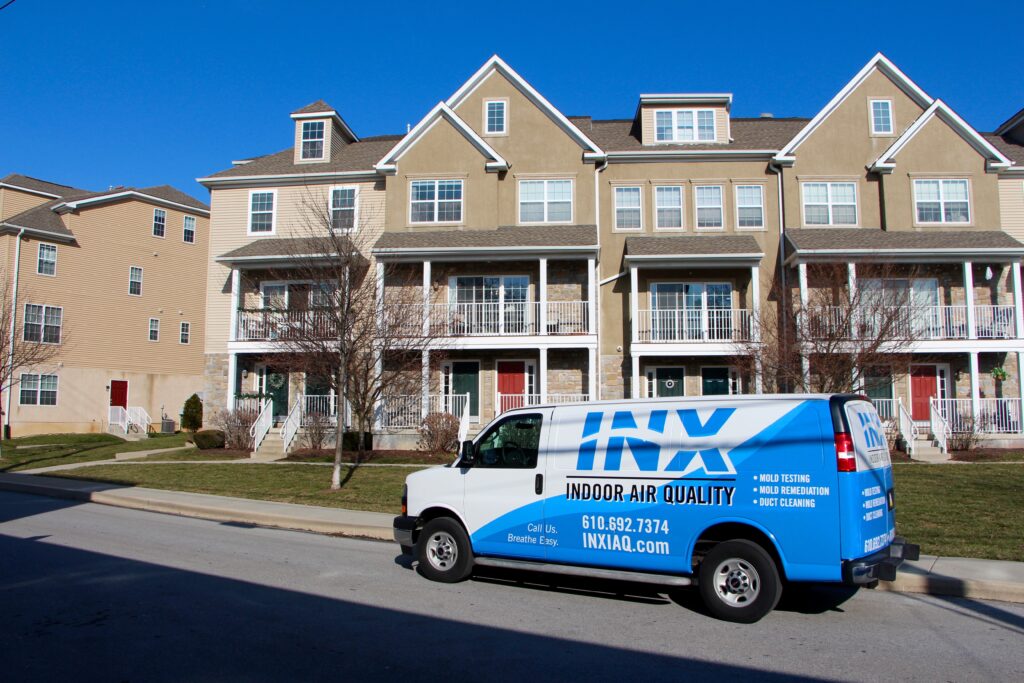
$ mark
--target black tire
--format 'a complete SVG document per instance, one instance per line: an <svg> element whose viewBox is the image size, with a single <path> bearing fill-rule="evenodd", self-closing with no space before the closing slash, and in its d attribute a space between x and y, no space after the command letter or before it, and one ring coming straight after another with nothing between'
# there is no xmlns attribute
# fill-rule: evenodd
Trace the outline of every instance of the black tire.
<svg viewBox="0 0 1024 683"><path fill-rule="evenodd" d="M727 621L741 623L755 623L775 608L781 596L782 588L777 567L770 555L757 543L746 540L732 540L717 544L703 559L699 567L698 588L705 606L714 617Z"/></svg>
<svg viewBox="0 0 1024 683"><path fill-rule="evenodd" d="M473 554L468 536L459 522L447 517L440 517L427 523L419 535L416 547L416 555L418 562L418 570L422 575L430 580L447 583L455 583L465 580L471 574L473 566Z"/></svg>
<svg viewBox="0 0 1024 683"><path fill-rule="evenodd" d="M403 555L407 555L412 556L415 554L415 550L414 546L405 545L401 545L400 548Z"/></svg>

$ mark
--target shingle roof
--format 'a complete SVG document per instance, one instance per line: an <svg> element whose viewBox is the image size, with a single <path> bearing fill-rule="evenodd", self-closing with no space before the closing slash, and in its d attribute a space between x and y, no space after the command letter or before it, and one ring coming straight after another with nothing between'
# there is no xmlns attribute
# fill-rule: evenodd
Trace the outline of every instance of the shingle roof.
<svg viewBox="0 0 1024 683"><path fill-rule="evenodd" d="M871 250L879 252L894 250L916 250L924 252L939 250L1024 250L1024 245L1005 232L998 230L967 230L889 231L865 228L810 228L787 230L785 234L790 246L798 252L814 251Z"/></svg>
<svg viewBox="0 0 1024 683"><path fill-rule="evenodd" d="M168 201L204 210L209 212L209 206L203 202L169 185L162 185L145 188L137 188L137 192Z"/></svg>
<svg viewBox="0 0 1024 683"><path fill-rule="evenodd" d="M64 196L69 193L81 193L86 191L77 189L70 186L54 183L15 173L12 173L0 179L0 184L6 184L55 195L60 196Z"/></svg>
<svg viewBox="0 0 1024 683"><path fill-rule="evenodd" d="M998 150L1002 154L1018 165L1024 165L1024 145L1018 144L1008 139L993 133L983 133L982 136Z"/></svg>
<svg viewBox="0 0 1024 683"><path fill-rule="evenodd" d="M325 100L320 99L292 112L292 114L324 113L333 112L336 110L324 101Z"/></svg>
<svg viewBox="0 0 1024 683"><path fill-rule="evenodd" d="M324 240L310 237L311 238L265 238L256 240L219 256L217 260L253 259L262 258L311 256L324 253L324 247L330 244Z"/></svg>
<svg viewBox="0 0 1024 683"><path fill-rule="evenodd" d="M686 256L709 255L748 254L762 255L761 247L751 235L686 235L684 236L647 236L627 237L626 242L626 255L631 256Z"/></svg>
<svg viewBox="0 0 1024 683"><path fill-rule="evenodd" d="M520 247L527 248L562 247L597 247L597 230L595 225L565 225L540 227L506 226L493 230L463 230L392 232L385 232L376 243L374 250L458 249L475 248L479 249Z"/></svg>
<svg viewBox="0 0 1024 683"><path fill-rule="evenodd" d="M52 209L65 200L60 199L50 201L6 219L2 224L16 228L26 228L71 238L75 236L66 226L60 216Z"/></svg>
<svg viewBox="0 0 1024 683"><path fill-rule="evenodd" d="M730 122L732 140L725 144L673 144L641 145L639 128L632 119L592 121L589 130L585 126L585 117L577 117L577 122L588 136L606 152L628 151L675 150L780 150L808 123L809 119L801 118L732 118Z"/></svg>
<svg viewBox="0 0 1024 683"><path fill-rule="evenodd" d="M331 145L331 158L328 162L294 164L294 150L291 148L272 154L255 158L245 164L211 174L211 178L228 178L242 176L267 175L281 175L313 173L357 171L373 172L373 166L404 136L400 135L389 135L365 138L346 145Z"/></svg>

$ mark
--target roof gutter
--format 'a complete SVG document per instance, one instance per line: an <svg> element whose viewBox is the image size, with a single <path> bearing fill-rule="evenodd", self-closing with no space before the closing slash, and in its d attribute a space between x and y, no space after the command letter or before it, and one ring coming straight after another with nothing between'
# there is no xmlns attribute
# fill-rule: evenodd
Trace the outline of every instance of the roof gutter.
<svg viewBox="0 0 1024 683"><path fill-rule="evenodd" d="M0 232L4 227L19 231L19 236L23 233L27 233L47 239L68 243L74 242L75 238L73 234L64 234L51 232L14 224L8 222L0 223Z"/></svg>
<svg viewBox="0 0 1024 683"><path fill-rule="evenodd" d="M794 245L795 251L785 260L786 265L791 265L805 257L859 257L863 256L874 257L896 257L905 258L914 256L923 257L919 259L910 258L909 261L928 260L935 255L954 256L991 258L1004 257L1024 257L1024 249L1012 248L937 248L929 249L924 253L921 249L889 249L867 248L845 249L800 249Z"/></svg>
<svg viewBox="0 0 1024 683"><path fill-rule="evenodd" d="M195 178L197 182L209 188L242 186L256 184L277 184L289 182L296 182L300 183L311 180L321 180L344 179L348 180L361 179L374 179L378 178L378 172L372 169L357 171L344 171L292 174L258 175L219 177L215 176Z"/></svg>
<svg viewBox="0 0 1024 683"><path fill-rule="evenodd" d="M135 191L125 191L86 199L67 201L59 204L52 209L59 213L64 213L70 210L75 210L85 205L108 202L127 197L142 199L160 205L182 210L189 213L200 213L209 216L210 210L187 205Z"/></svg>

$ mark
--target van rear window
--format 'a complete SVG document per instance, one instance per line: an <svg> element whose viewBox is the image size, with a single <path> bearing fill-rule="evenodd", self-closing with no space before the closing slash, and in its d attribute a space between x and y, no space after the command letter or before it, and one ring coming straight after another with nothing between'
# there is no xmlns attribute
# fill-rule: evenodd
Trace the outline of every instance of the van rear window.
<svg viewBox="0 0 1024 683"><path fill-rule="evenodd" d="M890 455L888 447L887 432L890 426L881 420L873 404L863 400L847 401L844 407L856 457L857 471L862 471L887 467L891 465Z"/></svg>

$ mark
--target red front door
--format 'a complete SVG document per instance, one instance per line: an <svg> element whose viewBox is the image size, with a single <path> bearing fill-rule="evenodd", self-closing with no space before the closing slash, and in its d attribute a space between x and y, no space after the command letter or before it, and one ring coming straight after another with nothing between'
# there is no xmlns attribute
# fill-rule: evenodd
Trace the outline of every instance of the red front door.
<svg viewBox="0 0 1024 683"><path fill-rule="evenodd" d="M499 408L501 412L526 405L524 396L526 391L525 363L521 361L498 361L497 366L498 380Z"/></svg>
<svg viewBox="0 0 1024 683"><path fill-rule="evenodd" d="M920 365L911 367L911 410L912 418L916 421L924 421L930 419L930 398L938 398L937 368L933 365Z"/></svg>
<svg viewBox="0 0 1024 683"><path fill-rule="evenodd" d="M121 380L111 380L110 385L110 406L119 406L127 409L128 386L128 382Z"/></svg>

